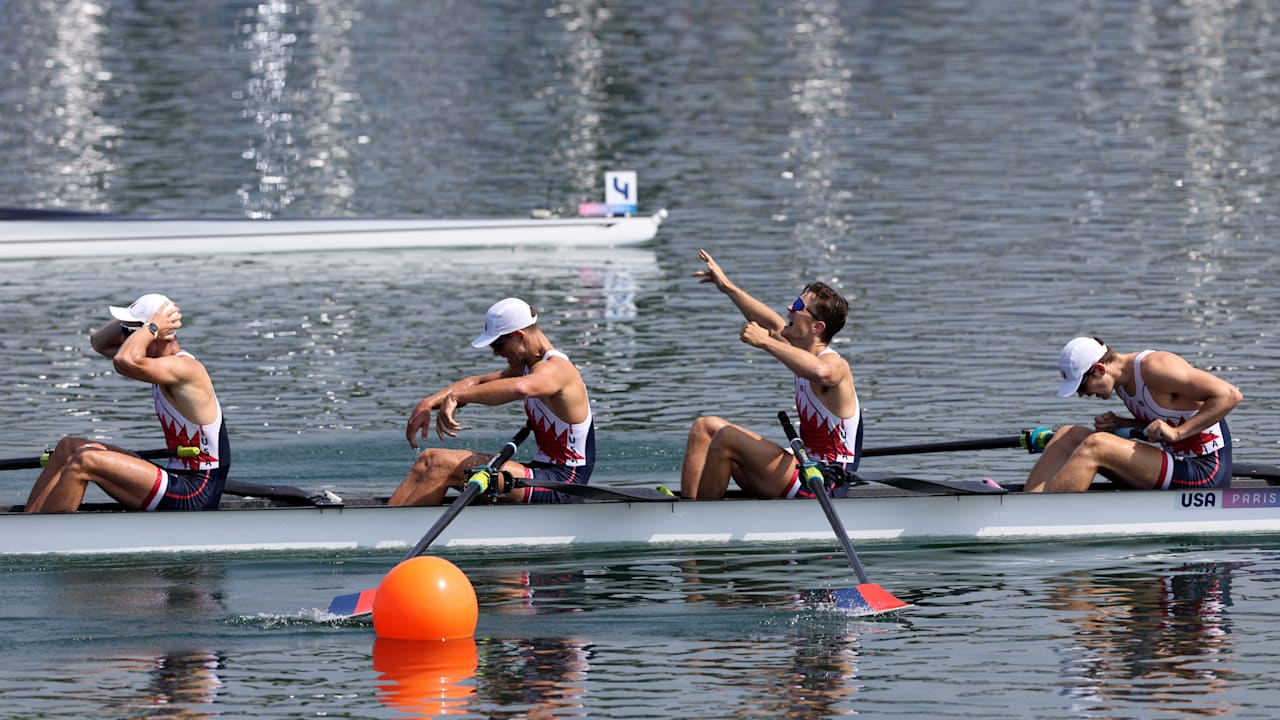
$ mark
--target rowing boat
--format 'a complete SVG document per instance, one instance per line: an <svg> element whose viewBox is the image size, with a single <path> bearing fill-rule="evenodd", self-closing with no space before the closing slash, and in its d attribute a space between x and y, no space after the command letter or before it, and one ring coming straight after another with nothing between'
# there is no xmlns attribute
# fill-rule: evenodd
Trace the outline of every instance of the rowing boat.
<svg viewBox="0 0 1280 720"><path fill-rule="evenodd" d="M648 216L498 219L426 219L400 218L252 219L244 218L174 219L0 209L0 260L65 257L187 255L367 250L382 249L546 246L607 247L639 243L652 239L668 213L665 209Z"/></svg>
<svg viewBox="0 0 1280 720"><path fill-rule="evenodd" d="M1128 491L1099 488L1086 493L1049 495L994 489L972 482L945 482L886 476L850 490L850 496L831 501L850 537L858 542L1002 541L1183 535L1227 535L1280 533L1280 489L1258 480L1238 479L1231 489L1183 491ZM129 513L105 506L87 506L76 514L24 515L9 508L0 514L0 555L394 549L403 552L444 512L443 508L399 508L373 498L291 506L265 499L225 498L219 511ZM435 553L499 547L783 543L821 543L833 540L831 527L815 503L803 500L765 500L731 497L721 501L684 502L643 488L589 486L595 495L578 504L534 506L476 505L458 515L431 547Z"/></svg>

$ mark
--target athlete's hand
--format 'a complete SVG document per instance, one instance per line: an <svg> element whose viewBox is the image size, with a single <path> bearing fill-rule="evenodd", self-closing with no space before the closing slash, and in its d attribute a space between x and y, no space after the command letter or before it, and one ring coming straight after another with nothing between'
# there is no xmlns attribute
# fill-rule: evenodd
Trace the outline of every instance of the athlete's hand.
<svg viewBox="0 0 1280 720"><path fill-rule="evenodd" d="M430 423L433 406L432 398L428 397L419 402L412 413L407 423L405 436L412 448L418 449L418 439L427 440L427 428Z"/></svg>
<svg viewBox="0 0 1280 720"><path fill-rule="evenodd" d="M148 319L148 323L155 323L158 329L157 338L162 339L172 339L175 335L176 330L182 326L180 308L171 302L166 302Z"/></svg>
<svg viewBox="0 0 1280 720"><path fill-rule="evenodd" d="M745 343L757 348L763 348L771 336L768 330L753 321L746 324L740 334L740 340Z"/></svg>
<svg viewBox="0 0 1280 720"><path fill-rule="evenodd" d="M728 286L728 281L727 277L722 270L709 253L701 249L699 251L699 257L706 265L706 269L695 271L691 276L699 278L700 284L711 283L715 284L717 288L723 291Z"/></svg>
<svg viewBox="0 0 1280 720"><path fill-rule="evenodd" d="M1094 427L1096 431L1103 432L1111 432L1121 425L1119 416L1110 411L1107 411L1094 417Z"/></svg>
<svg viewBox="0 0 1280 720"><path fill-rule="evenodd" d="M461 428L454 416L459 404L453 395L449 394L444 399L439 409L436 423L437 433L441 440L445 440L446 436L451 437L456 437Z"/></svg>
<svg viewBox="0 0 1280 720"><path fill-rule="evenodd" d="M1171 426L1163 420L1155 420L1148 425L1145 430L1148 440L1155 442L1166 442L1170 443L1177 442L1180 438L1175 427Z"/></svg>

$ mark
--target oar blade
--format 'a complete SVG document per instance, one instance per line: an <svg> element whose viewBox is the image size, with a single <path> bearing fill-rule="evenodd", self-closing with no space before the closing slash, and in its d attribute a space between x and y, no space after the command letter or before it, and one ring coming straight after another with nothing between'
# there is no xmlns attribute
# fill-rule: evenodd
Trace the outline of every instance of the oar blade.
<svg viewBox="0 0 1280 720"><path fill-rule="evenodd" d="M910 607L910 604L903 601L890 593L878 584L872 583L864 583L852 588L843 588L835 591L833 597L836 607L849 614L861 616L887 614Z"/></svg>
<svg viewBox="0 0 1280 720"><path fill-rule="evenodd" d="M355 593L337 596L331 602L328 609L330 615L343 618L367 615L372 613L373 603L376 592L376 587Z"/></svg>

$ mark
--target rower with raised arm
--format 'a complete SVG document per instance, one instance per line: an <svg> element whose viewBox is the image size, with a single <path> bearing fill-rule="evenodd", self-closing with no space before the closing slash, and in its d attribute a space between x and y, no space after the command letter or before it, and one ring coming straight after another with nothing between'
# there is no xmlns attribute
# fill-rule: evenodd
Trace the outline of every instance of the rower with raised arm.
<svg viewBox="0 0 1280 720"><path fill-rule="evenodd" d="M91 335L92 348L111 359L119 374L151 385L153 400L170 455L167 465L160 468L126 449L80 437L65 437L57 444L31 491L25 507L26 512L72 512L78 509L91 482L129 510L187 510L216 508L219 503L230 467L230 447L222 411L206 366L178 345L177 330L182 327L182 311L163 294L145 294L127 307L109 307L113 318Z"/></svg>
<svg viewBox="0 0 1280 720"><path fill-rule="evenodd" d="M463 378L422 399L414 409L406 425L406 439L416 450L419 438L426 439L432 413L436 411L436 427L439 438L456 437L461 428L455 417L457 410L470 403L494 406L522 400L538 448L533 462L526 465L508 460L501 473L505 478L587 484L595 463L594 423L586 387L579 371L566 355L555 348L539 326L535 311L519 298L507 298L492 305L486 313L485 330L470 343L476 348L489 347L494 355L507 361L507 367L490 373ZM472 469L486 465L490 456L468 450L430 448L423 450L388 502L392 505L440 505L449 487L463 488ZM516 487L496 495L498 501L520 503L556 503L577 501L563 493L542 488Z"/></svg>
<svg viewBox="0 0 1280 720"><path fill-rule="evenodd" d="M1175 353L1153 350L1119 353L1094 337L1076 337L1066 344L1058 357L1062 381L1056 394L1064 399L1073 395L1109 399L1114 391L1133 416L1127 419L1108 411L1096 416L1092 428L1070 425L1058 429L1030 473L1025 489L1029 492L1075 492L1087 490L1099 474L1124 486L1143 489L1196 489L1228 487L1232 476L1231 438L1225 417L1244 399L1237 387L1208 372L1195 368ZM1140 430L1154 445L1120 436L1115 431L1129 428Z"/></svg>
<svg viewBox="0 0 1280 720"><path fill-rule="evenodd" d="M862 442L861 411L850 365L830 345L834 336L845 326L848 302L835 290L821 281L808 284L787 310L787 319L731 282L710 254L700 249L699 256L706 268L692 273L703 283L712 284L730 298L747 321L739 336L741 341L770 354L795 375L795 400L800 422L800 437L810 456L821 465L830 495L841 496L848 490L842 475L858 468ZM698 417L689 430L680 486L683 499L722 499L732 478L749 495L760 497L814 497L800 477L795 459L787 450L751 430L715 416Z"/></svg>

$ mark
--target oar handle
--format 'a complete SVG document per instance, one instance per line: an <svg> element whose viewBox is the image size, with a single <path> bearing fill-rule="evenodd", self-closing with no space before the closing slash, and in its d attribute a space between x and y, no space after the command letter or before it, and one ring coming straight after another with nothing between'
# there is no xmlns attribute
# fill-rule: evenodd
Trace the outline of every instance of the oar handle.
<svg viewBox="0 0 1280 720"><path fill-rule="evenodd" d="M1145 428L1137 427L1121 427L1111 431L1118 436L1127 439L1139 441L1149 441Z"/></svg>
<svg viewBox="0 0 1280 720"><path fill-rule="evenodd" d="M475 468L468 480L468 486L475 485L480 487L481 492L488 492L498 470L513 456L518 447L528 436L532 429L527 423L511 440L507 442L498 454L494 456L486 466Z"/></svg>
<svg viewBox="0 0 1280 720"><path fill-rule="evenodd" d="M528 437L532 429L527 423L502 449L490 462L489 465L474 469L459 497L453 501L450 505L405 557L406 560L418 556L442 533L458 514L480 494L488 490L497 470L511 458L520 444Z"/></svg>
<svg viewBox="0 0 1280 720"><path fill-rule="evenodd" d="M833 507L825 487L825 479L820 470L809 458L803 443L796 433L785 411L779 411L778 417L800 467L801 476L820 504L850 563L861 583L868 584L869 580L854 549L842 522Z"/></svg>

